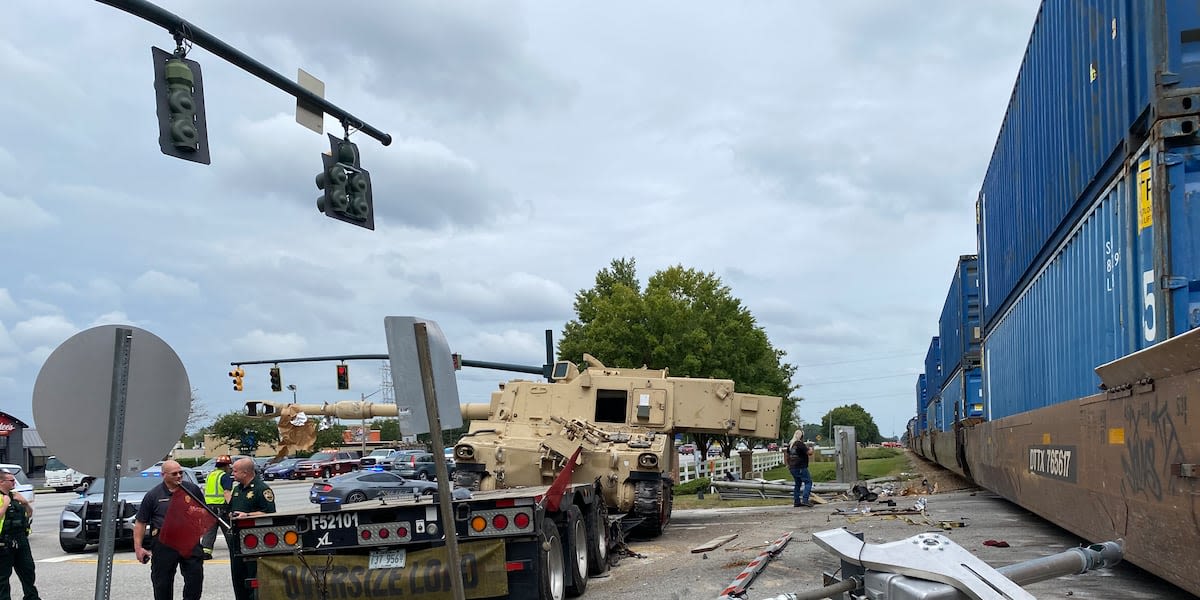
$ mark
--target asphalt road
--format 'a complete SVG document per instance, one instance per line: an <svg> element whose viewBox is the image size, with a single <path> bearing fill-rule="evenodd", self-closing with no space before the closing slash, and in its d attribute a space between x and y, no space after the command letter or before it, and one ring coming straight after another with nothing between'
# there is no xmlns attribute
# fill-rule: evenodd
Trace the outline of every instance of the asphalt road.
<svg viewBox="0 0 1200 600"><path fill-rule="evenodd" d="M748 598L765 598L788 592L800 592L820 588L822 571L837 569L838 560L811 541L814 532L845 527L865 533L867 543L877 544L900 540L935 530L994 567L1056 553L1084 542L1016 506L985 492L957 492L928 496L927 514L931 520L963 522L967 526L943 531L930 524L876 516L849 517L833 513L836 508L848 509L855 505L844 501L806 510L784 506L676 511L665 535L655 540L629 542L628 548L640 556L624 556L608 575L590 580L586 598L628 600L717 598L751 560L755 559L767 543L790 531L794 538L753 583ZM41 493L37 497L32 540L42 598L94 597L98 553L66 554L59 548L56 522L63 506L74 496L70 493ZM1125 563L1111 570L1064 577L1026 586L1038 598L1070 597L1074 599L1148 598L1178 600L1194 597ZM118 548L113 561L110 598L150 598L149 567L136 562L129 548ZM232 600L227 552L219 535L215 558L205 564L205 600ZM273 482L280 508L308 507L307 492L312 482ZM692 554L690 549L716 537L737 533L737 538L714 551ZM1009 548L986 547L981 542L990 539L1007 541ZM899 507L910 506L914 498L896 498ZM178 579L176 597L181 597L182 582Z"/></svg>

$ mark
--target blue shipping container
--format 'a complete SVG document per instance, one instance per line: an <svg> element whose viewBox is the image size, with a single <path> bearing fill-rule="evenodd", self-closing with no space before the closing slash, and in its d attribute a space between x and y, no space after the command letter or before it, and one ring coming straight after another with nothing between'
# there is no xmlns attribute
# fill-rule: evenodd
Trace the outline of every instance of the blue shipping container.
<svg viewBox="0 0 1200 600"><path fill-rule="evenodd" d="M1200 325L1200 209L1190 195L1200 184L1200 145L1170 147L1164 141L1144 146L1094 202L1044 266L989 328L983 347L987 408L990 419L1000 418L1098 392L1099 381L1094 368Z"/></svg>
<svg viewBox="0 0 1200 600"><path fill-rule="evenodd" d="M979 195L981 259L985 261L983 285L983 321L988 327L1017 289L1024 287L1087 209L1084 199L1094 197L1121 167L1124 160L1146 139L1147 125L1178 107L1162 98L1185 93L1185 88L1200 86L1200 3L1175 0L1076 0L1042 2Z"/></svg>
<svg viewBox="0 0 1200 600"><path fill-rule="evenodd" d="M952 431L955 421L971 418L976 419L985 417L984 402L982 392L982 376L980 367L965 369L959 368L949 375L939 395L941 401L939 431Z"/></svg>
<svg viewBox="0 0 1200 600"><path fill-rule="evenodd" d="M925 374L920 374L917 379L916 387L917 411L916 421L914 425L916 433L922 433L928 429L926 415L926 411L928 400L928 390Z"/></svg>
<svg viewBox="0 0 1200 600"><path fill-rule="evenodd" d="M963 365L964 361L968 368L978 365L981 339L978 273L978 258L973 255L960 256L942 312L939 324L939 334L941 350L941 367L944 372L949 373Z"/></svg>
<svg viewBox="0 0 1200 600"><path fill-rule="evenodd" d="M935 335L931 340L925 359L925 368L926 384L929 390L935 391L940 389L943 379L941 363L940 339Z"/></svg>

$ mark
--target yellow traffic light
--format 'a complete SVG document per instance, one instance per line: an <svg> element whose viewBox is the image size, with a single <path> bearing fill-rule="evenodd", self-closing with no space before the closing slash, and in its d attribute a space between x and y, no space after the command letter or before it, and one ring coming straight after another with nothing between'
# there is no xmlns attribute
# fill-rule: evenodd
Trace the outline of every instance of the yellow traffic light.
<svg viewBox="0 0 1200 600"><path fill-rule="evenodd" d="M237 367L230 371L229 374L233 381L233 387L235 391L242 392L244 387L243 382L245 371L241 367Z"/></svg>

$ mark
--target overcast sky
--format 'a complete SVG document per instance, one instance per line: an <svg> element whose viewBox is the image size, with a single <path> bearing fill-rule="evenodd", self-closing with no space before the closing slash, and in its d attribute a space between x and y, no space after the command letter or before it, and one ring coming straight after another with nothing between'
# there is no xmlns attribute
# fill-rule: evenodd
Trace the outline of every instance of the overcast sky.
<svg viewBox="0 0 1200 600"><path fill-rule="evenodd" d="M100 3L53 0L6 3L0 29L0 320L0 409L32 424L33 383L48 354L73 334L99 324L132 324L161 336L182 358L192 386L212 416L240 408L245 399L291 399L270 391L266 366L248 368L245 393L234 393L227 375L232 360L386 352L383 317L413 314L439 322L454 351L470 359L541 365L546 329L558 336L573 313L573 297L615 258L635 258L641 280L676 263L718 275L797 369L802 418L811 423L836 406L857 402L871 413L883 434L899 434L915 411L914 387L959 255L976 253L974 204L1037 10L1036 0L892 2L465 2L159 1L160 5L291 79L299 66L326 83L326 98L394 138L387 148L363 134L353 135L374 183L375 232L326 218L316 211L314 178L329 142L295 123L293 98L197 46L188 57L202 64L212 165L169 158L158 151L150 45L173 50L173 38L162 28ZM286 365L282 376L304 403L356 399L379 389L381 364L352 362L350 392L338 392L332 364ZM458 374L462 401L483 401L507 373L466 368ZM325 130L340 134L341 126L327 117Z"/></svg>

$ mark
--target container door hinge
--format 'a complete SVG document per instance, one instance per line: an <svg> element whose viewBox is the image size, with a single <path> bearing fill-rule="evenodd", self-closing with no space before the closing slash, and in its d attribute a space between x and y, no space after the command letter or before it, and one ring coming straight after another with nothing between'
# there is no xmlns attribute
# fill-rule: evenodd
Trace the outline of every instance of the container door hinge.
<svg viewBox="0 0 1200 600"><path fill-rule="evenodd" d="M1190 281L1187 277L1173 276L1162 276L1161 288L1168 290L1181 289L1179 288L1189 287Z"/></svg>
<svg viewBox="0 0 1200 600"><path fill-rule="evenodd" d="M1173 476L1185 478L1200 478L1200 465L1185 463L1179 464L1171 464L1171 472Z"/></svg>

